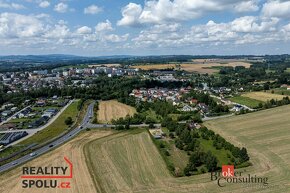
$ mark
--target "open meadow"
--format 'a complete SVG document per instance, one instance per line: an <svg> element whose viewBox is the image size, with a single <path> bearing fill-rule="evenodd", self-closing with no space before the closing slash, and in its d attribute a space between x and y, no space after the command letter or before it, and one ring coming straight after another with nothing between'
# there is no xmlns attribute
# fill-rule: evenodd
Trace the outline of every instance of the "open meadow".
<svg viewBox="0 0 290 193"><path fill-rule="evenodd" d="M118 119L122 117L124 118L125 117L128 115L132 116L133 115L136 113L136 109L132 107L125 104L119 102L115 100L112 100L108 101L100 101L99 104L99 109L97 114L97 118L99 123L109 123L113 120Z"/></svg>
<svg viewBox="0 0 290 193"><path fill-rule="evenodd" d="M266 102L272 99L277 100L282 100L285 96L278 94L274 94L267 92L251 92L243 94L242 95L243 97L247 97L253 99L261 101Z"/></svg>
<svg viewBox="0 0 290 193"><path fill-rule="evenodd" d="M255 108L259 106L260 103L263 103L263 101L258 100L251 98L243 96L236 96L228 99L231 101L239 104L245 105L251 108Z"/></svg>

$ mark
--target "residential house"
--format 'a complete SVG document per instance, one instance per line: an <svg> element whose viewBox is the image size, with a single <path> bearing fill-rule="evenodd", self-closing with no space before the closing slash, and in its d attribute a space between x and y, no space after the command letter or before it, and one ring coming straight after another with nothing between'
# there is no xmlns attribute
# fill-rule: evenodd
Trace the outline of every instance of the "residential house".
<svg viewBox="0 0 290 193"><path fill-rule="evenodd" d="M46 105L46 101L44 100L39 100L36 102L36 106L41 107L45 106Z"/></svg>
<svg viewBox="0 0 290 193"><path fill-rule="evenodd" d="M202 103L199 103L198 106L203 114L207 114L209 112L209 108L206 104Z"/></svg>
<svg viewBox="0 0 290 193"><path fill-rule="evenodd" d="M188 105L185 105L182 109L181 111L186 112L190 112L195 110L196 109Z"/></svg>
<svg viewBox="0 0 290 193"><path fill-rule="evenodd" d="M9 110L4 111L2 112L2 116L6 117L10 115L12 112Z"/></svg>

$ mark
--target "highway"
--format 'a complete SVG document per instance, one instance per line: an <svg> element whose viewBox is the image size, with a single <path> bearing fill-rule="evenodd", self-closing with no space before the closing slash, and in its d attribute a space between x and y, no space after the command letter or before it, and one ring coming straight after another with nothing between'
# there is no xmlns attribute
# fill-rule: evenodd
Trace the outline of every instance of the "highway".
<svg viewBox="0 0 290 193"><path fill-rule="evenodd" d="M20 165L37 157L43 154L44 154L52 149L61 145L65 143L71 139L84 129L87 128L87 125L90 121L91 117L93 117L93 112L94 104L96 103L91 103L88 107L88 109L84 118L81 124L74 129L64 135L52 142L34 151L35 155L34 156L28 155L30 154L21 157L18 159L12 162L6 164L2 166L0 166L0 173L8 170Z"/></svg>

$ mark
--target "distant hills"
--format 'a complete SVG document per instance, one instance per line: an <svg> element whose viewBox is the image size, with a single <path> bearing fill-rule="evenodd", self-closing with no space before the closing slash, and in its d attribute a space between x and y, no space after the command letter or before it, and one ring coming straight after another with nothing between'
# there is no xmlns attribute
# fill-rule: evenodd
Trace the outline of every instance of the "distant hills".
<svg viewBox="0 0 290 193"><path fill-rule="evenodd" d="M49 55L18 55L0 56L0 72L14 71L25 70L48 69L52 69L58 67L69 65L88 64L96 64L119 63L124 65L128 65L136 63L158 63L181 62L187 62L193 59L216 59L214 58L228 59L263 58L267 60L283 61L288 59L289 61L290 55L267 55L263 56L247 55L222 56L212 55L167 55L145 56L119 55L105 56L91 57L71 55L61 54L51 54Z"/></svg>

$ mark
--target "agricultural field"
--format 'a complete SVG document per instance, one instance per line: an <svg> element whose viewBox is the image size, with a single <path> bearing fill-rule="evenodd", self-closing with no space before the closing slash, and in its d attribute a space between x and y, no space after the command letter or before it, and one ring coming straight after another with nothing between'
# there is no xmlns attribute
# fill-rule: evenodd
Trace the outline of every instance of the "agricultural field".
<svg viewBox="0 0 290 193"><path fill-rule="evenodd" d="M252 65L250 63L246 62L236 62L232 61L234 62L228 62L230 63L224 62L226 63L218 62L212 62L206 63L208 62L202 63L185 64L181 64L181 69L190 72L197 72L203 74L207 74L205 73L211 74L219 72L219 68L222 67L227 67L229 66L234 67L239 66L243 66L247 68L248 68Z"/></svg>
<svg viewBox="0 0 290 193"><path fill-rule="evenodd" d="M253 166L241 169L237 169L247 174L256 175L262 177L268 177L269 186L265 187L261 185L254 184L248 185L244 184L229 184L225 187L221 188L217 186L216 182L210 181L210 174L204 174L195 176L175 178L171 176L157 149L153 144L147 132L131 132L115 134L101 139L93 141L85 145L85 153L89 169L94 172L92 175L97 191L104 193L108 192L112 193L117 192L162 192L167 193L184 192L278 192L290 192L290 186L289 180L290 176L289 160L290 156L290 147L289 143L290 137L289 131L290 122L289 118L290 114L290 105L277 108L234 117L206 122L205 125L209 128L220 134L233 144L246 147L248 149Z"/></svg>
<svg viewBox="0 0 290 193"><path fill-rule="evenodd" d="M217 61L213 62L207 62L209 61L203 62L202 61L196 62L197 61L190 63L183 63L179 65L181 66L174 64L157 64L145 65L131 66L131 68L138 68L144 70L158 70L167 69L171 68L184 70L190 72L195 72L203 74L207 74L205 73L211 74L219 72L219 69L222 67L230 66L234 67L239 66L243 66L247 68L248 68L252 65L248 62L242 61L237 61L221 62Z"/></svg>
<svg viewBox="0 0 290 193"><path fill-rule="evenodd" d="M176 66L175 64L151 64L149 65L141 65L131 66L131 68L138 68L142 70L160 70L174 68L175 70Z"/></svg>
<svg viewBox="0 0 290 193"><path fill-rule="evenodd" d="M99 130L97 131L93 131L85 132L80 135L69 142L54 150L33 160L15 169L0 175L0 192L3 193L41 193L39 192L48 193L52 192L55 193L67 192L76 193L95 193L94 183L91 178L88 168L86 167L84 154L83 153L83 147L88 141L97 139L111 134L113 131L105 130ZM32 166L36 167L40 166L41 167L48 166L46 167L57 166L67 166L64 162L63 157L66 156L73 164L73 180L65 180L71 182L71 189L66 190L57 188L46 188L42 189L32 188L22 188L22 184L20 176L22 175L22 166L32 167Z"/></svg>
<svg viewBox="0 0 290 193"><path fill-rule="evenodd" d="M92 65L88 65L89 68L100 67L104 66L107 67L119 67L122 65L120 64L94 64Z"/></svg>
<svg viewBox="0 0 290 193"><path fill-rule="evenodd" d="M230 100L230 101L244 105L245 105L251 108L255 108L258 107L259 104L264 102L263 101L258 100L243 96L236 96L228 99Z"/></svg>
<svg viewBox="0 0 290 193"><path fill-rule="evenodd" d="M136 113L136 109L132 107L119 102L115 100L112 100L108 101L100 101L99 104L99 108L97 116L99 124L100 123L109 123L113 120L119 119L119 118L123 117L123 118L127 116L127 115L131 116L135 114Z"/></svg>
<svg viewBox="0 0 290 193"><path fill-rule="evenodd" d="M267 92L248 92L250 93L246 93L241 96L246 97L253 99L258 100L265 102L266 102L272 99L278 100L282 100L285 96L278 94L274 94Z"/></svg>
<svg viewBox="0 0 290 193"><path fill-rule="evenodd" d="M276 94L281 95L290 96L290 90L287 90L287 88L275 88L277 89L272 89L266 92L268 93L272 93L273 90L275 95Z"/></svg>
<svg viewBox="0 0 290 193"><path fill-rule="evenodd" d="M290 105L277 108L266 110L240 116L237 116L225 119L220 119L212 121L206 122L205 125L221 135L229 141L240 146L245 146L248 150L251 160L250 160L253 165L249 168L252 174L261 175L268 177L270 186L265 192L290 192L290 186L289 182L290 174L290 169L289 165L290 153L290 147L289 143L290 137L289 131L290 123Z"/></svg>

